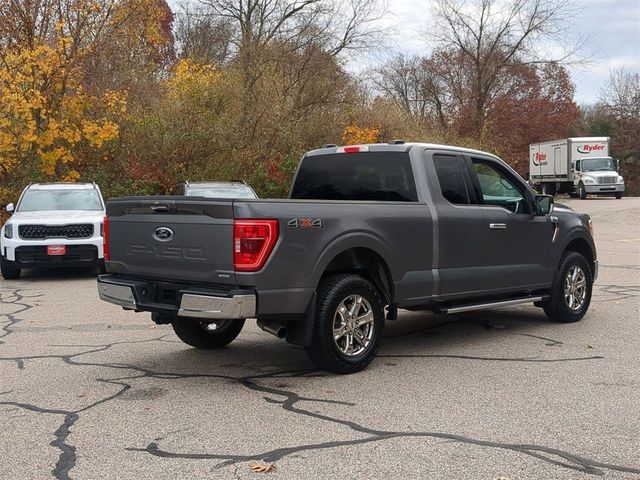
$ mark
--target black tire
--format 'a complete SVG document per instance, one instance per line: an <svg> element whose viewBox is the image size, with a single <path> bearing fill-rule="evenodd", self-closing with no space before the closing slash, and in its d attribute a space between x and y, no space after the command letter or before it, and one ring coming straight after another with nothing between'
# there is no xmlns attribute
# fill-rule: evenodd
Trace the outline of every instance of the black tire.
<svg viewBox="0 0 640 480"><path fill-rule="evenodd" d="M560 261L550 293L550 299L543 304L544 311L548 318L555 322L566 323L571 323L576 322L582 319L588 310L591 300L593 280L593 273L588 262L582 254L573 251L569 251L564 253ZM584 296L579 308L569 307L569 300L565 294L565 289L567 285L567 277L574 268L579 269L584 276L585 284Z"/></svg>
<svg viewBox="0 0 640 480"><path fill-rule="evenodd" d="M365 369L375 357L384 326L384 303L378 290L366 278L353 274L342 274L325 277L321 282L318 289L312 340L310 345L305 348L309 357L318 367L334 373L345 374L354 373ZM346 321L338 310L346 305L357 305L358 311ZM337 319L344 324L343 335L339 340L334 340L334 327ZM373 315L373 319L357 327L350 333L345 333L357 323L357 319L370 318L369 313ZM344 338L344 349L349 350L349 337L351 341L351 353L344 353L339 345ZM354 351L355 343L362 352Z"/></svg>
<svg viewBox="0 0 640 480"><path fill-rule="evenodd" d="M621 199L623 195L622 193L616 193L615 196L616 199Z"/></svg>
<svg viewBox="0 0 640 480"><path fill-rule="evenodd" d="M172 324L175 333L183 342L193 347L201 349L214 349L224 347L233 341L240 333L246 320L228 320L215 322L221 327L217 330L211 330L207 328L208 322L186 317L176 317Z"/></svg>
<svg viewBox="0 0 640 480"><path fill-rule="evenodd" d="M2 276L5 280L14 280L19 278L21 274L21 269L17 267L17 265L13 261L6 260L2 257L0 257L0 268Z"/></svg>
<svg viewBox="0 0 640 480"><path fill-rule="evenodd" d="M586 189L583 183L581 181L578 188L578 192L580 199L584 199L583 200L587 199L587 194Z"/></svg>

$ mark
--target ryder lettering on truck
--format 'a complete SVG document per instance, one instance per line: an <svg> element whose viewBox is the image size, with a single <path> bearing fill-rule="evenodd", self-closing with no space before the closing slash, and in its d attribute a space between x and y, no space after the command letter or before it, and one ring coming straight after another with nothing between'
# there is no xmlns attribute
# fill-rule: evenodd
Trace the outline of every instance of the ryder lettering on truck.
<svg viewBox="0 0 640 480"><path fill-rule="evenodd" d="M533 156L532 160L533 160L534 165L538 166L547 164L547 157L546 153L540 152L536 152Z"/></svg>
<svg viewBox="0 0 640 480"><path fill-rule="evenodd" d="M586 145L581 145L577 146L577 152L578 152L582 154L587 154L593 152L603 151L605 149L605 145L601 144L584 144Z"/></svg>

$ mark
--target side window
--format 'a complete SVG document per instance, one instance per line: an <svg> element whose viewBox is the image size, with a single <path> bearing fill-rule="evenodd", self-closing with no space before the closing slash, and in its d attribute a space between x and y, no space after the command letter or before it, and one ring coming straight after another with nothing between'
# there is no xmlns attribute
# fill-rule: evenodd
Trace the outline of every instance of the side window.
<svg viewBox="0 0 640 480"><path fill-rule="evenodd" d="M484 204L500 206L517 213L527 213L527 205L521 187L512 176L493 165L478 159L472 159L475 171L479 184Z"/></svg>
<svg viewBox="0 0 640 480"><path fill-rule="evenodd" d="M441 190L444 197L451 203L456 204L468 205L470 203L465 181L457 157L452 155L448 155L434 154L433 160Z"/></svg>
<svg viewBox="0 0 640 480"><path fill-rule="evenodd" d="M581 169L581 160L577 160L576 163L576 171L580 171Z"/></svg>

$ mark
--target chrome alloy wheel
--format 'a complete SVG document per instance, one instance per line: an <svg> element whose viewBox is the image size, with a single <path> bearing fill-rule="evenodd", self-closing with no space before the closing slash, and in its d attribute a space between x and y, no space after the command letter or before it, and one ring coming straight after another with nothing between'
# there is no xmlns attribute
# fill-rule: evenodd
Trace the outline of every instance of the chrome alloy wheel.
<svg viewBox="0 0 640 480"><path fill-rule="evenodd" d="M365 298L359 295L350 295L343 300L339 305L334 316L333 325L333 337L336 345L342 354L351 357L359 355L365 351L371 343L375 330L374 314L371 306Z"/></svg>
<svg viewBox="0 0 640 480"><path fill-rule="evenodd" d="M581 267L575 265L570 267L565 278L564 287L564 295L566 304L570 310L575 311L579 310L584 305L587 291L587 283L586 276Z"/></svg>
<svg viewBox="0 0 640 480"><path fill-rule="evenodd" d="M223 330L230 324L231 320L219 320L211 322L201 321L199 323L203 330L209 333L215 333L219 332Z"/></svg>

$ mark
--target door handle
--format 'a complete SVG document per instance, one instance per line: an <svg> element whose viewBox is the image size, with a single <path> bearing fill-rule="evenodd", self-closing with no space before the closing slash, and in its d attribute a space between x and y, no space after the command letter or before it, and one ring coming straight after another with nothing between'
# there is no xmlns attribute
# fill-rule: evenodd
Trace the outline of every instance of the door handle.
<svg viewBox="0 0 640 480"><path fill-rule="evenodd" d="M507 225L504 223L490 223L489 226L490 229L495 230L505 230L507 229Z"/></svg>

